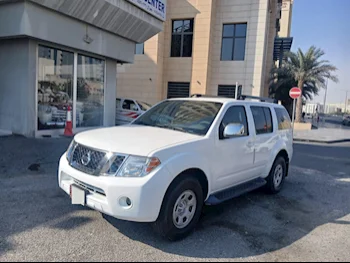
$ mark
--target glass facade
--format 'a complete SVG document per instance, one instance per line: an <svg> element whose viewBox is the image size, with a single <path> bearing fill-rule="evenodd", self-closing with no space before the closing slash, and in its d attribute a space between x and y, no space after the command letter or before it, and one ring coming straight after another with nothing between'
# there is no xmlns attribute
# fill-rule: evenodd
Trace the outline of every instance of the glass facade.
<svg viewBox="0 0 350 263"><path fill-rule="evenodd" d="M94 127L103 126L104 106L104 61L99 59L81 55L79 53L78 58L78 67L77 71L78 76L77 81L77 104L76 121L77 127Z"/></svg>
<svg viewBox="0 0 350 263"><path fill-rule="evenodd" d="M68 105L72 108L72 118L73 116L73 110L76 114L76 119L75 123L77 128L82 127L96 127L103 126L104 120L104 84L105 61L100 59L95 58L46 46L39 45L38 52L38 93L37 97L38 105L38 130L64 129L66 122ZM77 65L74 64L74 57L77 56ZM74 76L74 67L76 66L77 76ZM78 79L75 86L74 79ZM76 100L74 100L74 94L76 94ZM72 107L76 104L76 108Z"/></svg>
<svg viewBox="0 0 350 263"><path fill-rule="evenodd" d="M43 46L39 46L38 71L38 130L57 129L61 129L65 127L68 106L73 106L73 95L74 53L63 51L61 50Z"/></svg>

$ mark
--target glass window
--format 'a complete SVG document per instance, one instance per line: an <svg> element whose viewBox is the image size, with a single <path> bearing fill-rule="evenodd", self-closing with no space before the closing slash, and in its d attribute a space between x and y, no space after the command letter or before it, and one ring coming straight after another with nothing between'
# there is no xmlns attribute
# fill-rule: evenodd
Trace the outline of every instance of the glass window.
<svg viewBox="0 0 350 263"><path fill-rule="evenodd" d="M241 61L245 59L246 38L247 30L247 23L243 24L224 24L223 27L222 47L221 58L222 61Z"/></svg>
<svg viewBox="0 0 350 263"><path fill-rule="evenodd" d="M252 112L253 116L257 135L261 134L272 133L273 131L272 121L271 112L269 108L263 107L251 107Z"/></svg>
<svg viewBox="0 0 350 263"><path fill-rule="evenodd" d="M152 108L138 118L133 124L163 128L173 130L200 135L206 135L222 106L221 103L198 101L187 101L179 100L169 101L169 100L163 102Z"/></svg>
<svg viewBox="0 0 350 263"><path fill-rule="evenodd" d="M172 24L172 31L171 52L171 57L192 57L193 37L194 19L188 19L186 20L174 20Z"/></svg>
<svg viewBox="0 0 350 263"><path fill-rule="evenodd" d="M135 54L140 55L144 54L144 43L139 43L141 44L136 44L135 50Z"/></svg>
<svg viewBox="0 0 350 263"><path fill-rule="evenodd" d="M104 110L104 75L105 63L103 60L82 55L78 54L77 83L77 105L76 118L77 127L90 127L103 126Z"/></svg>
<svg viewBox="0 0 350 263"><path fill-rule="evenodd" d="M278 122L278 129L280 130L291 129L292 127L291 123L291 119L286 109L279 108L275 108L275 110Z"/></svg>
<svg viewBox="0 0 350 263"><path fill-rule="evenodd" d="M117 109L121 109L121 99L118 99L117 97L116 102L116 107Z"/></svg>
<svg viewBox="0 0 350 263"><path fill-rule="evenodd" d="M138 111L138 108L136 104L133 100L124 100L123 105L122 109L123 108L125 110Z"/></svg>
<svg viewBox="0 0 350 263"><path fill-rule="evenodd" d="M74 63L74 53L68 52L58 49L43 46L39 46L38 71L38 130L57 129L63 129L66 123L67 111L68 106L72 107L73 103L73 85Z"/></svg>
<svg viewBox="0 0 350 263"><path fill-rule="evenodd" d="M247 136L249 135L247 118L246 113L245 107L243 106L231 106L227 111L224 116L221 124L219 128L219 131L220 139L223 139L223 135L225 127L229 124L243 124L245 129L245 132L243 136Z"/></svg>
<svg viewBox="0 0 350 263"><path fill-rule="evenodd" d="M273 131L273 125L271 111L269 108L263 107L266 120L266 127L267 133L272 133Z"/></svg>
<svg viewBox="0 0 350 263"><path fill-rule="evenodd" d="M137 102L139 106L142 111L146 111L150 109L152 106L149 104L144 102L138 101Z"/></svg>

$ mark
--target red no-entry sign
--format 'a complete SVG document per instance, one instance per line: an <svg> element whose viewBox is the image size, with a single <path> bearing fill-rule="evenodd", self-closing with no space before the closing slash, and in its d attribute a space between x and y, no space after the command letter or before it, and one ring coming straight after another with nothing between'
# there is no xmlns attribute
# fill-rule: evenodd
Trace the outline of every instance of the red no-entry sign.
<svg viewBox="0 0 350 263"><path fill-rule="evenodd" d="M297 98L301 97L302 92L300 91L302 90L296 87L295 87L291 89L289 94L292 99L299 99Z"/></svg>

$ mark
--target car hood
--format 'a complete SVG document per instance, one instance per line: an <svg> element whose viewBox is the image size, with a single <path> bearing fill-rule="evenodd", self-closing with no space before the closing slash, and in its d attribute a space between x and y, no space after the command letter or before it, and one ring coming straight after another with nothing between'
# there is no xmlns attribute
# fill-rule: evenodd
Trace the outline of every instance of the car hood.
<svg viewBox="0 0 350 263"><path fill-rule="evenodd" d="M75 141L80 144L97 149L118 153L142 156L147 156L158 149L177 144L202 138L201 136L191 134L178 131L169 130L169 129L135 125L125 125L123 126L97 129L80 133L75 136Z"/></svg>

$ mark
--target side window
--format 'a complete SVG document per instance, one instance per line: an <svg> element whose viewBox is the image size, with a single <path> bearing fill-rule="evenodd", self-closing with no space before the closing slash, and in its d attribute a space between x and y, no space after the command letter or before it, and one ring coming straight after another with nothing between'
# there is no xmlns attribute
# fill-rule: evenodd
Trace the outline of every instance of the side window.
<svg viewBox="0 0 350 263"><path fill-rule="evenodd" d="M278 122L278 129L281 130L291 129L292 125L291 124L291 120L289 115L286 109L276 108L275 109L275 110Z"/></svg>
<svg viewBox="0 0 350 263"><path fill-rule="evenodd" d="M269 108L263 107L253 107L255 106L251 107L251 108L253 116L256 129L256 134L258 135L262 134L271 133L273 132L273 128L271 111Z"/></svg>
<svg viewBox="0 0 350 263"><path fill-rule="evenodd" d="M137 106L134 101L130 100L124 100L123 107L124 110L130 110L134 111L137 110Z"/></svg>
<svg viewBox="0 0 350 263"><path fill-rule="evenodd" d="M265 108L265 107L263 108L264 110L266 121L266 132L268 133L272 133L273 131L273 127L272 116L270 108Z"/></svg>
<svg viewBox="0 0 350 263"><path fill-rule="evenodd" d="M244 106L231 106L227 111L224 116L219 129L220 139L223 139L223 134L225 127L229 124L235 123L239 124L243 124L245 129L245 132L243 136L248 136L249 134L247 118L246 111Z"/></svg>

